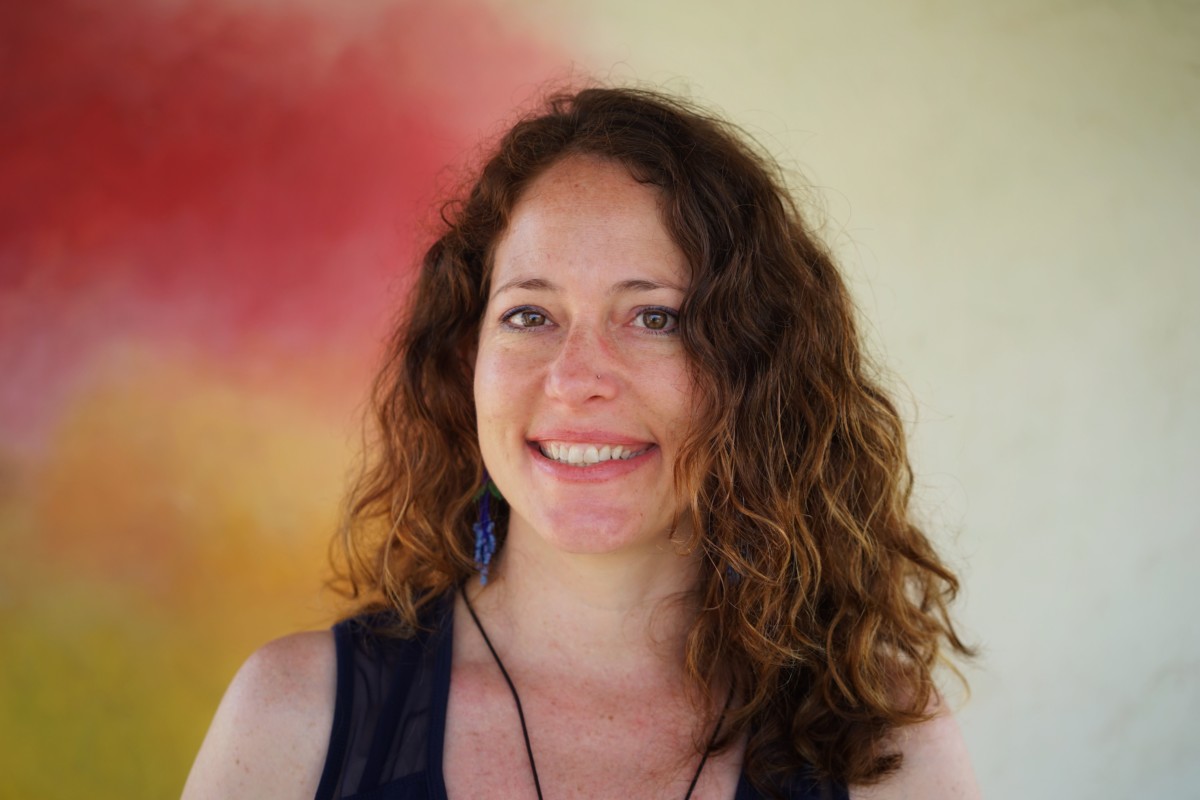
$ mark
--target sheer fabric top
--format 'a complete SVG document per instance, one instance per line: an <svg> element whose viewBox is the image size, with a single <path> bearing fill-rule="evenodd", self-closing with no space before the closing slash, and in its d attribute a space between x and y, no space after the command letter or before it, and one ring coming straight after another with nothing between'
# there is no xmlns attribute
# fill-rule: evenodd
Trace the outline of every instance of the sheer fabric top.
<svg viewBox="0 0 1200 800"><path fill-rule="evenodd" d="M337 664L336 698L329 750L316 796L317 800L448 800L442 770L445 717L449 692L452 656L454 593L450 593L432 606L426 629L404 640L380 632L397 626L386 616L361 616L336 624L333 629ZM849 800L844 788L803 780L787 793L788 800ZM764 800L743 774L733 800Z"/></svg>
<svg viewBox="0 0 1200 800"><path fill-rule="evenodd" d="M336 624L333 629L337 664L337 688L329 751L316 797L320 800L429 800L446 798L441 766L446 702L449 690L454 594L450 594L435 603L428 628L405 640L380 632L397 626L386 616L361 616Z"/></svg>

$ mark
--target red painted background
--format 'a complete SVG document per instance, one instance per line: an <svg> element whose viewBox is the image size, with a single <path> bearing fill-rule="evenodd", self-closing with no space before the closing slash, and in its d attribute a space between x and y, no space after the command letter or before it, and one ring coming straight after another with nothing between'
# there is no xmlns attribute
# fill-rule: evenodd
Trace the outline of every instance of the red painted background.
<svg viewBox="0 0 1200 800"><path fill-rule="evenodd" d="M0 529L5 551L0 576L0 740L14 742L6 786L18 796L162 796L176 793L224 683L250 647L297 625L326 625L329 605L321 599L324 553L357 439L357 414L380 345L437 208L484 140L562 68L556 52L481 2L314 3L43 0L0 5Z"/></svg>

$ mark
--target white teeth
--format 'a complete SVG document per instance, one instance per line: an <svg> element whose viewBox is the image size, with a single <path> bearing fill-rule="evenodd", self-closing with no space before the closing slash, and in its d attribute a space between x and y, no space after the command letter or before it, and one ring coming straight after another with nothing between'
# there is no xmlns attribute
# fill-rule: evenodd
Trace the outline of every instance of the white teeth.
<svg viewBox="0 0 1200 800"><path fill-rule="evenodd" d="M618 445L570 444L555 442L549 442L540 444L540 451L550 459L575 466L587 466L611 460L626 460L644 452Z"/></svg>

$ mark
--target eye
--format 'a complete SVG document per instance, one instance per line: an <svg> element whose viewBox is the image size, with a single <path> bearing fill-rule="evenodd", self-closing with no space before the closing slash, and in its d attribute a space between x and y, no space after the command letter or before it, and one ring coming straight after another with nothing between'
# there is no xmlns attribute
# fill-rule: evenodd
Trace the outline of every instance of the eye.
<svg viewBox="0 0 1200 800"><path fill-rule="evenodd" d="M678 325L678 313L670 309L658 307L641 309L637 314L634 322L635 326L644 328L657 333L668 333L674 331Z"/></svg>
<svg viewBox="0 0 1200 800"><path fill-rule="evenodd" d="M513 309L505 313L501 321L514 328L525 329L540 327L546 325L548 321L545 313L533 307L526 306Z"/></svg>

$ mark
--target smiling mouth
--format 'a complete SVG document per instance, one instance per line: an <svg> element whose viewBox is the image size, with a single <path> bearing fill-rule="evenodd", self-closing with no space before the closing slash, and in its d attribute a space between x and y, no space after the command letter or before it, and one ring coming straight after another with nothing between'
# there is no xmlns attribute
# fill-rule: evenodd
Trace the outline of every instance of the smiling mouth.
<svg viewBox="0 0 1200 800"><path fill-rule="evenodd" d="M634 447L622 445L604 445L555 442L537 442L536 445L543 456L558 463L574 466L583 467L610 461L628 460L647 452L653 445Z"/></svg>

